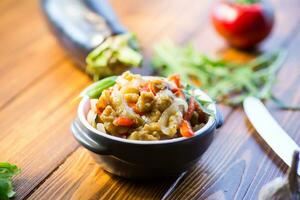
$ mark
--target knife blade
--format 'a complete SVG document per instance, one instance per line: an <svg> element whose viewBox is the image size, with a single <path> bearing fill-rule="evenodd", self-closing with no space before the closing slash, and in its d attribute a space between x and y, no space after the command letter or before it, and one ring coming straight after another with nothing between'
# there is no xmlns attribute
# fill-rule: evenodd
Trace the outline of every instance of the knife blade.
<svg viewBox="0 0 300 200"><path fill-rule="evenodd" d="M290 167L292 163L293 154L295 150L300 150L299 146L297 144L282 128L278 123L272 116L262 102L258 99L254 97L247 97L243 103L244 110L249 120L255 128L257 132L272 149L286 164ZM298 169L298 175L300 174Z"/></svg>

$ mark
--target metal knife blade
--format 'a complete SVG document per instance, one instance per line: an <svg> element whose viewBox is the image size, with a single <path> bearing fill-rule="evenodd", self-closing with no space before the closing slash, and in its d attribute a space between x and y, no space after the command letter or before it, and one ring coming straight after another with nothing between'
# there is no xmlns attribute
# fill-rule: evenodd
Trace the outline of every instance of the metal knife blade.
<svg viewBox="0 0 300 200"><path fill-rule="evenodd" d="M282 160L290 167L292 163L293 153L296 150L300 151L300 148L290 136L285 132L274 118L273 118L264 105L260 100L254 97L247 97L243 103L244 110L249 120L259 134L265 141ZM298 173L299 176L299 170Z"/></svg>

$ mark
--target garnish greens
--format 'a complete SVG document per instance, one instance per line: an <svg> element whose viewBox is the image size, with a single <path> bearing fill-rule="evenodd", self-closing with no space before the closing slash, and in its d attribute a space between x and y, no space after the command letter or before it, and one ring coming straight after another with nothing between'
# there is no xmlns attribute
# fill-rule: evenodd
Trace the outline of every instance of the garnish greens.
<svg viewBox="0 0 300 200"><path fill-rule="evenodd" d="M183 90L183 92L188 101L192 95L198 103L198 104L203 112L211 116L215 117L215 115L214 111L209 109L208 106L212 103L214 102L210 101L209 101L194 93L194 92L196 88L188 84L188 86L187 84Z"/></svg>
<svg viewBox="0 0 300 200"><path fill-rule="evenodd" d="M13 190L12 182L11 179L12 177L20 172L20 169L15 165L5 162L0 162L0 199L3 200L7 200L15 195L15 193Z"/></svg>
<svg viewBox="0 0 300 200"><path fill-rule="evenodd" d="M142 56L140 52L139 52L137 40L134 34L130 33L126 34L118 35L111 37L107 38L105 41L92 51L90 52L86 58L87 67L86 70L90 75L92 75L95 81L105 77L120 73L131 67L139 67L142 61Z"/></svg>
<svg viewBox="0 0 300 200"><path fill-rule="evenodd" d="M81 96L87 95L88 96L91 98L99 98L101 94L103 91L104 90L114 85L115 85L117 77L118 76L110 76L94 83L93 87L89 88L86 90L82 92Z"/></svg>
<svg viewBox="0 0 300 200"><path fill-rule="evenodd" d="M286 105L274 96L271 89L276 80L276 73L285 60L286 55L285 51L268 52L246 63L241 64L230 62L220 59L212 58L199 52L191 45L187 45L183 47L178 47L169 41L168 41L157 44L154 48L154 54L152 63L157 72L164 76L167 76L174 73L179 73L183 81L195 86L200 87L210 95L214 99L218 102L233 106L239 106L247 96L254 96L263 100L272 99L281 109L291 109L298 110L300 107L295 107Z"/></svg>
<svg viewBox="0 0 300 200"><path fill-rule="evenodd" d="M243 4L251 4L258 3L261 1L259 0L237 0L233 1L234 3Z"/></svg>

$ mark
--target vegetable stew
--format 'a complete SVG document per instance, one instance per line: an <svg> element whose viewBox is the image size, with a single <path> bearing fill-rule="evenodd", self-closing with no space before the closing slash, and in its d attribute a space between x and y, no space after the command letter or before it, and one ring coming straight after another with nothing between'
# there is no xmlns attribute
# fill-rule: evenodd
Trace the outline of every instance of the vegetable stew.
<svg viewBox="0 0 300 200"><path fill-rule="evenodd" d="M208 116L213 113L205 107L207 104L212 102L202 101L200 97L192 93L194 89L189 86L185 86L181 83L179 75L173 75L168 78L156 77L145 77L127 72L118 77L110 77L102 80L95 85L101 89L93 88L90 91L99 91L98 95L94 92L90 95L90 110L87 115L88 122L95 128L110 135L133 140L159 140L170 139L180 137L190 137L194 135L194 132L203 127L208 120ZM103 88L105 84L107 88Z"/></svg>

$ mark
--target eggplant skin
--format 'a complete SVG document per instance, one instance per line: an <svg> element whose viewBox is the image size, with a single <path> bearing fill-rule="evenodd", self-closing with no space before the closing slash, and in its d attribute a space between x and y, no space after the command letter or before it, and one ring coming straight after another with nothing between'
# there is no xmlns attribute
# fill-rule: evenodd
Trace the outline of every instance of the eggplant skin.
<svg viewBox="0 0 300 200"><path fill-rule="evenodd" d="M63 47L73 59L80 68L84 70L86 66L85 59L89 52L102 43L105 39L113 34L111 26L110 27L111 22L106 20L107 14L101 15L101 13L96 13L89 3L89 7L88 5L84 3L86 1L70 0L41 0L41 7L47 22L51 30L58 40ZM108 12L112 12L111 8ZM116 20L114 23L118 23Z"/></svg>

